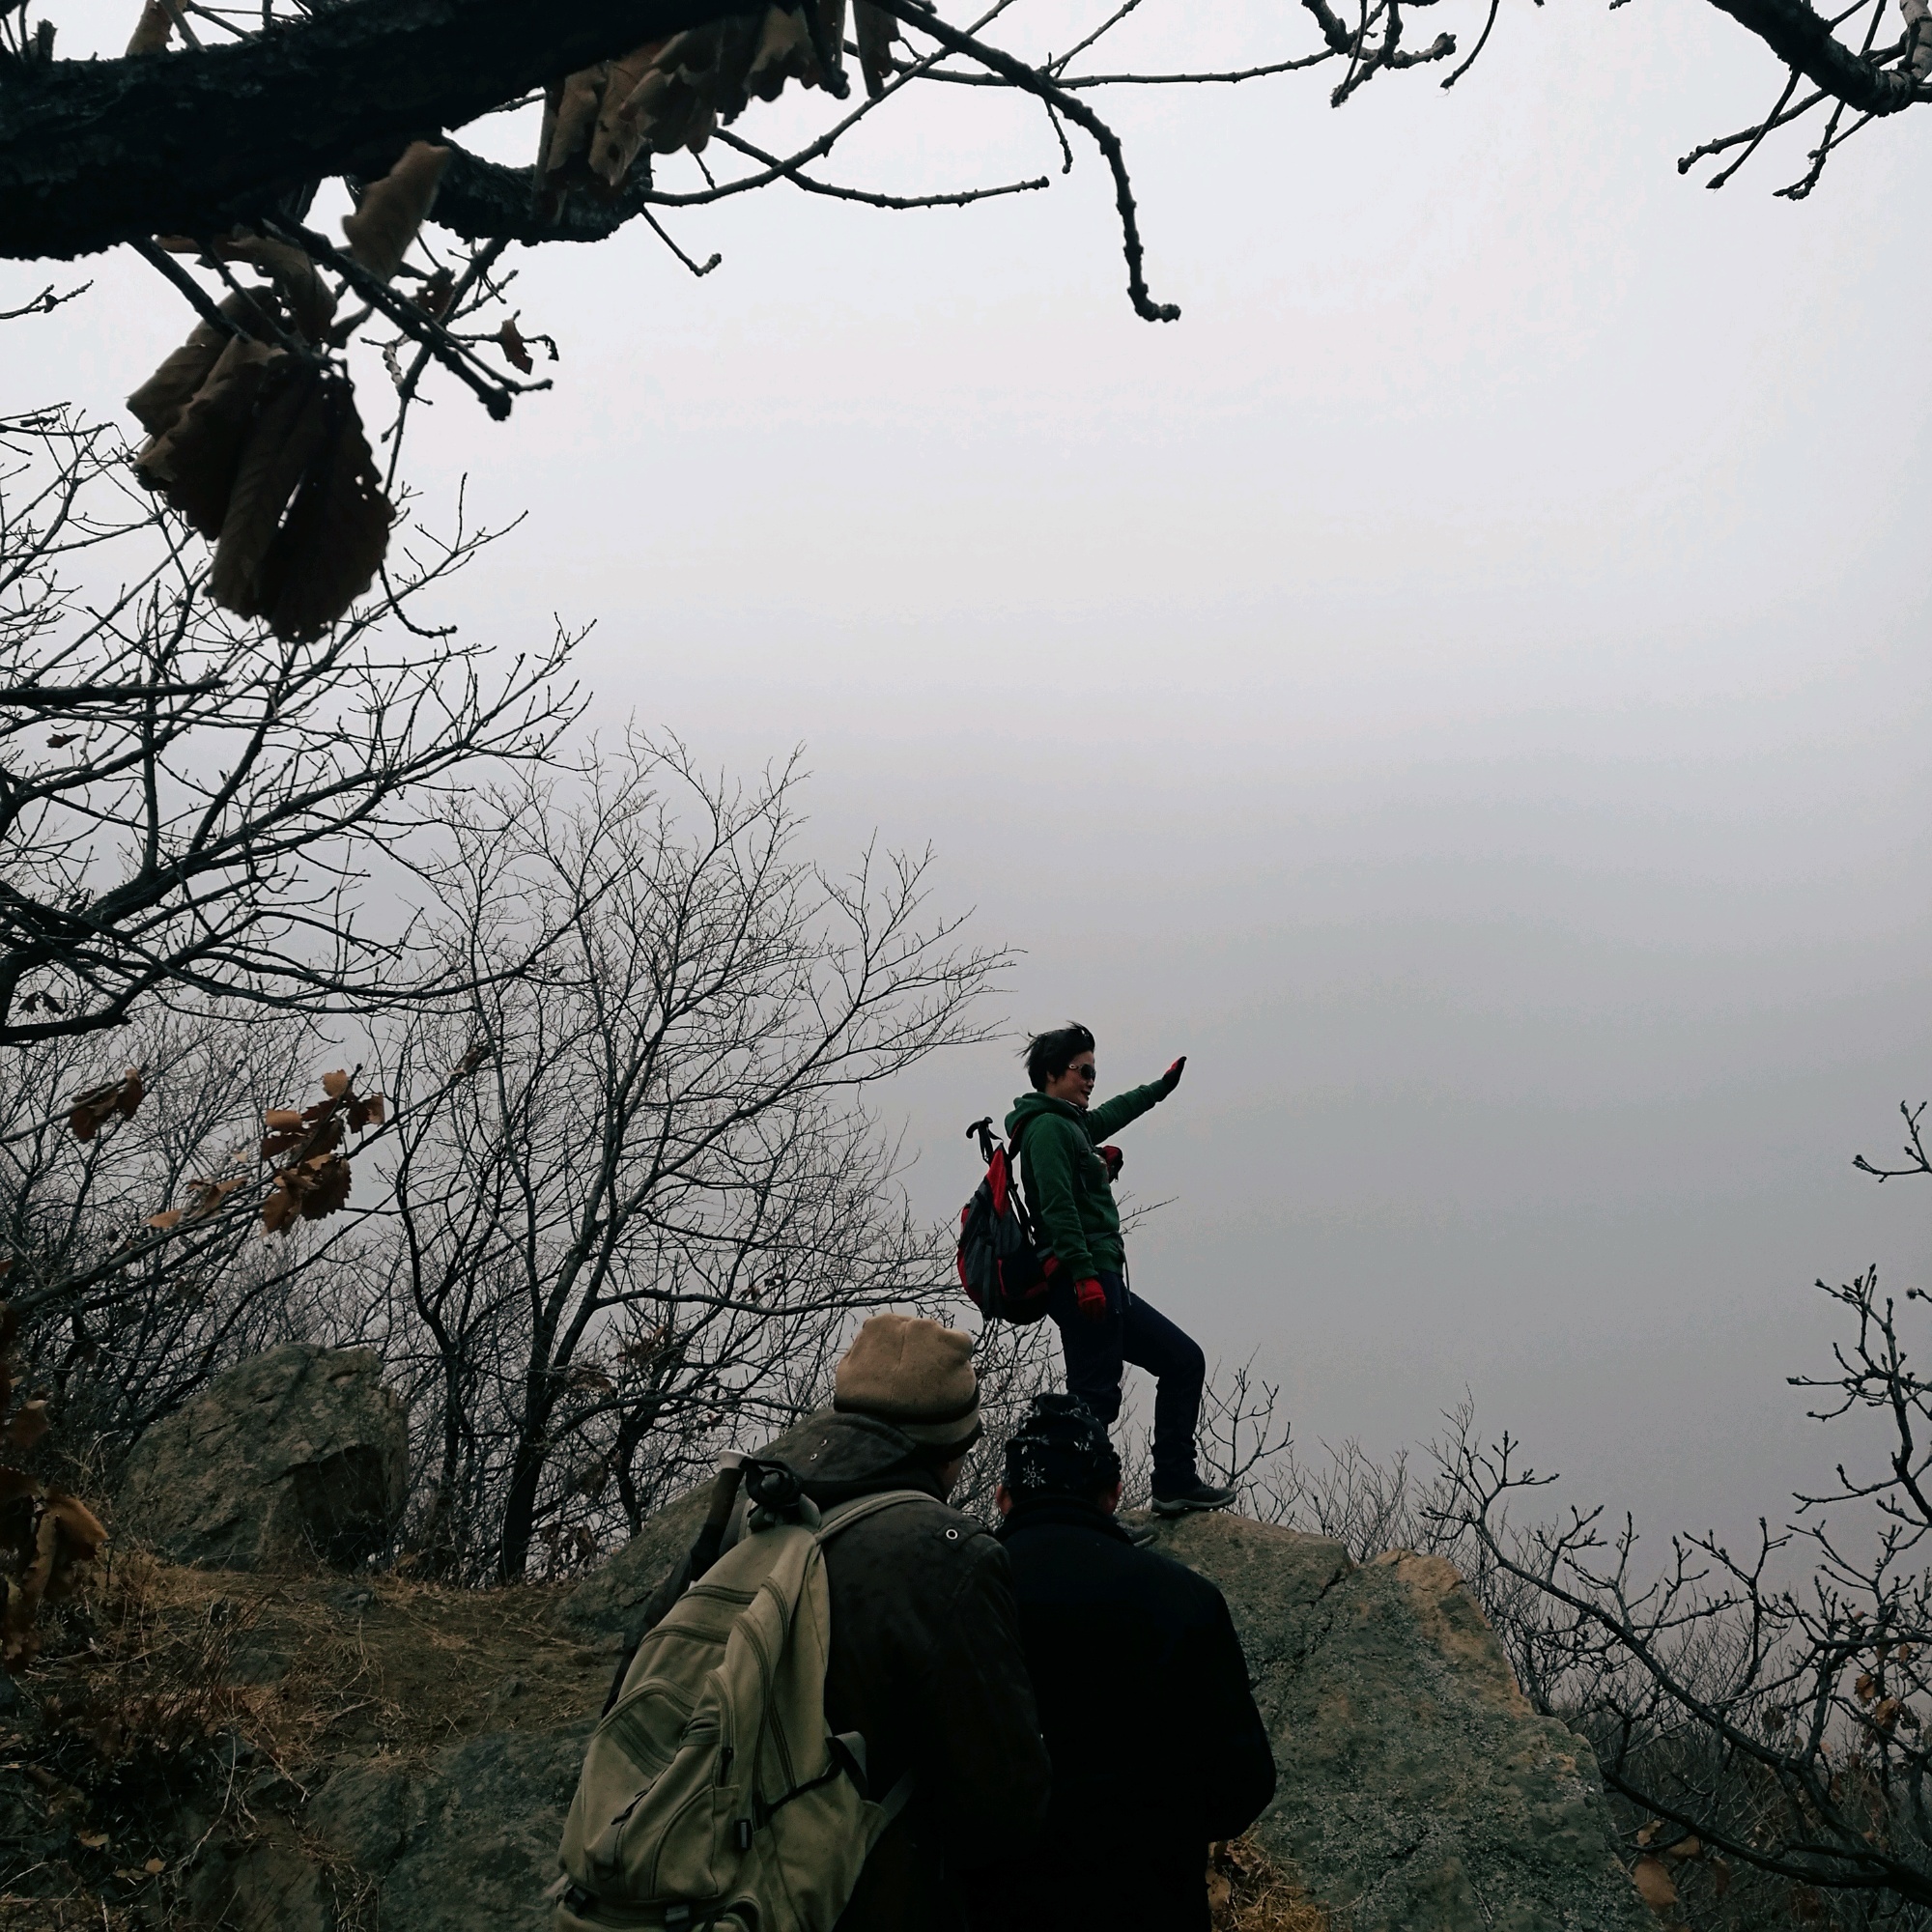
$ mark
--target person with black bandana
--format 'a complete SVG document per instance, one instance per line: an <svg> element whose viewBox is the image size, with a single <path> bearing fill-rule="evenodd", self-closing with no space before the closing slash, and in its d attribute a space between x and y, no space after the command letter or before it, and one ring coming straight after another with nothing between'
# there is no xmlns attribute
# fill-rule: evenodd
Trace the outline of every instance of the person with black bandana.
<svg viewBox="0 0 1932 1932"><path fill-rule="evenodd" d="M1153 1550L1136 1547L1117 1519L1122 1467L1103 1426L1077 1397L1056 1393L1037 1397L1005 1452L998 1536L1011 1563L1021 1640L1053 1769L1052 1799L1043 1833L1031 1846L975 1874L975 1932L1037 1932L1092 1926L1114 1932L1208 1932L1206 1867L1209 1843L1236 1836L1260 1815L1275 1793L1275 1766L1226 1602L1212 1582Z"/></svg>

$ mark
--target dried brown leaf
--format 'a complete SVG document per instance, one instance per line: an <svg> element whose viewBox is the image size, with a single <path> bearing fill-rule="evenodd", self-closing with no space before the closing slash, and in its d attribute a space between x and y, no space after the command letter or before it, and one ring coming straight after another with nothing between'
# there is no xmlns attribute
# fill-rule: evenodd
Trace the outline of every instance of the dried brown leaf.
<svg viewBox="0 0 1932 1932"><path fill-rule="evenodd" d="M243 1185L242 1178L232 1178L227 1179L192 1179L187 1184L191 1199L186 1217L191 1220L203 1219L216 1211L226 1197Z"/></svg>
<svg viewBox="0 0 1932 1932"><path fill-rule="evenodd" d="M347 382L333 377L325 383L330 414L326 450L309 467L262 566L263 584L270 598L265 613L276 637L298 642L322 636L369 586L386 553L394 510L385 496Z"/></svg>
<svg viewBox="0 0 1932 1932"><path fill-rule="evenodd" d="M350 1126L359 1133L369 1126L382 1124L386 1118L385 1097L378 1093L356 1098L349 1108Z"/></svg>
<svg viewBox="0 0 1932 1932"><path fill-rule="evenodd" d="M209 592L215 603L241 616L263 615L266 606L264 568L273 539L290 501L309 468L322 456L328 433L328 408L318 373L291 368L269 389L254 417L235 475L209 579Z"/></svg>
<svg viewBox="0 0 1932 1932"><path fill-rule="evenodd" d="M893 49L898 39L898 23L895 17L864 0L855 0L853 14L855 34L867 91L870 98L879 99L894 71Z"/></svg>
<svg viewBox="0 0 1932 1932"><path fill-rule="evenodd" d="M285 1233L298 1216L301 1188L304 1184L304 1178L298 1169L286 1169L276 1175L274 1184L262 1208L263 1227L266 1234Z"/></svg>
<svg viewBox="0 0 1932 1932"><path fill-rule="evenodd" d="M1861 1672L1857 1679L1854 1687L1855 1694L1860 1701L1869 1704L1876 1696L1878 1688L1876 1678L1869 1672Z"/></svg>
<svg viewBox="0 0 1932 1932"><path fill-rule="evenodd" d="M351 1091L352 1077L349 1071L341 1069L322 1075L321 1083L325 1095L331 1100L337 1099Z"/></svg>
<svg viewBox="0 0 1932 1932"><path fill-rule="evenodd" d="M213 368L233 335L212 324L203 321L195 326L185 343L166 357L156 373L128 398L128 408L152 437L161 435L173 426ZM226 313L235 305L233 297L221 306Z"/></svg>
<svg viewBox="0 0 1932 1932"><path fill-rule="evenodd" d="M746 77L747 93L766 102L777 99L788 77L804 80L816 75L817 70L803 14L781 6L767 7L762 20L758 43Z"/></svg>
<svg viewBox="0 0 1932 1932"><path fill-rule="evenodd" d="M1646 1855L1637 1861L1633 1872L1633 1879L1643 1902L1655 1913L1661 1914L1676 1903L1678 1894L1665 1867L1660 1859L1651 1855Z"/></svg>
<svg viewBox="0 0 1932 1932"><path fill-rule="evenodd" d="M1699 1838L1692 1833L1678 1840L1665 1848L1664 1856L1674 1860L1692 1860L1701 1856L1703 1848Z"/></svg>
<svg viewBox="0 0 1932 1932"><path fill-rule="evenodd" d="M185 1217L185 1210L178 1208L163 1209L147 1218L144 1226L165 1232L169 1231L180 1225Z"/></svg>
<svg viewBox="0 0 1932 1932"><path fill-rule="evenodd" d="M602 99L608 64L600 63L567 75L558 94L554 111L546 113L545 144L539 155L539 168L548 179L566 176L582 156L587 156Z"/></svg>
<svg viewBox="0 0 1932 1932"><path fill-rule="evenodd" d="M126 50L128 57L163 51L167 46L174 27L173 13L164 0L146 0Z"/></svg>
<svg viewBox="0 0 1932 1932"><path fill-rule="evenodd" d="M297 246L268 237L242 233L223 241L217 251L226 259L245 261L268 274L297 330L309 342L320 342L334 315L337 297L307 253Z"/></svg>
<svg viewBox="0 0 1932 1932"><path fill-rule="evenodd" d="M298 1115L296 1126L267 1135L261 1143L261 1158L271 1160L299 1151L307 1155L323 1154L339 1146L342 1136L341 1123L331 1119L314 1121Z"/></svg>
<svg viewBox="0 0 1932 1932"><path fill-rule="evenodd" d="M302 1163L310 1181L300 1198L300 1212L304 1219L315 1220L340 1210L346 1204L350 1192L351 1169L349 1161L339 1154L314 1156Z"/></svg>
<svg viewBox="0 0 1932 1932"><path fill-rule="evenodd" d="M136 474L148 486L157 491L210 541L219 536L230 495L261 393L273 364L286 359L284 354L257 341L235 339L222 350L210 374L173 425L144 447L134 462Z"/></svg>
<svg viewBox="0 0 1932 1932"><path fill-rule="evenodd" d="M69 1117L70 1127L77 1141L91 1141L111 1117L130 1118L138 1108L144 1095L141 1068L129 1066L120 1079L87 1091L71 1102Z"/></svg>
<svg viewBox="0 0 1932 1932"><path fill-rule="evenodd" d="M412 303L433 318L440 318L449 306L455 291L455 278L453 270L447 265L439 267L412 297Z"/></svg>
<svg viewBox="0 0 1932 1932"><path fill-rule="evenodd" d="M32 1449L46 1434L50 1426L45 1400L36 1400L21 1406L0 1430L0 1442L11 1449L22 1452Z"/></svg>
<svg viewBox="0 0 1932 1932"><path fill-rule="evenodd" d="M498 329L497 340L505 358L522 373L530 373L533 368L533 361L513 318L505 318Z"/></svg>
<svg viewBox="0 0 1932 1932"><path fill-rule="evenodd" d="M384 177L367 186L355 211L342 221L355 260L386 282L401 265L434 201L438 185L450 158L450 148L424 141L413 141Z"/></svg>

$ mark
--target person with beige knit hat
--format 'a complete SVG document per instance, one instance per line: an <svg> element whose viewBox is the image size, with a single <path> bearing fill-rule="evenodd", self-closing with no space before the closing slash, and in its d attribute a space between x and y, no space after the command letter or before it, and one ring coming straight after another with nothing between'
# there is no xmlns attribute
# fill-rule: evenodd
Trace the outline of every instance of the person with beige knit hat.
<svg viewBox="0 0 1932 1932"><path fill-rule="evenodd" d="M835 1411L867 1414L891 1423L913 1441L932 1450L964 1456L980 1435L978 1384L973 1363L974 1338L926 1319L889 1313L867 1319L836 1370Z"/></svg>
<svg viewBox="0 0 1932 1932"><path fill-rule="evenodd" d="M891 1491L900 1499L852 1524L824 1548L832 1625L824 1705L832 1731L864 1736L867 1787L878 1797L911 1772L912 1802L876 1843L837 1932L966 1932L975 1869L1032 1841L1046 1818L1051 1776L1020 1639L1009 1559L994 1536L946 1503L967 1453L981 1435L972 1337L926 1319L885 1312L865 1321L836 1371L834 1407L796 1426L760 1452L759 1461L782 1463L820 1509Z"/></svg>

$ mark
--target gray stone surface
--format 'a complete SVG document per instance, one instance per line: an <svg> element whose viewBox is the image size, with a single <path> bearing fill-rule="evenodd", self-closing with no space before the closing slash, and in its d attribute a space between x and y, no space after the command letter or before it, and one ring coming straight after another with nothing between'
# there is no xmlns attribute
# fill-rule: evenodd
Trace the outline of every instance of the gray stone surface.
<svg viewBox="0 0 1932 1932"><path fill-rule="evenodd" d="M647 1519L637 1536L573 1592L561 1610L565 1624L588 1631L612 1634L628 1631L638 1612L668 1571L682 1560L696 1537L706 1511L710 1488L706 1483ZM755 1453L782 1461L796 1438L789 1429ZM800 1424L795 1433L802 1435L806 1425Z"/></svg>
<svg viewBox="0 0 1932 1932"><path fill-rule="evenodd" d="M380 1932L539 1932L552 1917L541 1896L556 1875L556 1852L565 1812L574 1792L590 1726L589 1721L561 1731L494 1733L445 1752L412 1797L402 1853L380 1879Z"/></svg>
<svg viewBox="0 0 1932 1932"><path fill-rule="evenodd" d="M117 1496L114 1527L150 1544L171 1561L243 1570L355 1564L384 1544L406 1501L407 1419L400 1399L383 1384L381 1361L371 1350L333 1350L290 1344L248 1360L218 1377L196 1401L149 1430L132 1452Z"/></svg>
<svg viewBox="0 0 1932 1932"><path fill-rule="evenodd" d="M1497 1641L1455 1569L1441 1558L1394 1551L1357 1568L1339 1545L1226 1515L1162 1525L1156 1546L1212 1578L1227 1596L1275 1748L1279 1790L1256 1835L1348 1932L1636 1932L1655 1927L1614 1854L1599 1771L1587 1745L1556 1721L1536 1716L1517 1688Z"/></svg>

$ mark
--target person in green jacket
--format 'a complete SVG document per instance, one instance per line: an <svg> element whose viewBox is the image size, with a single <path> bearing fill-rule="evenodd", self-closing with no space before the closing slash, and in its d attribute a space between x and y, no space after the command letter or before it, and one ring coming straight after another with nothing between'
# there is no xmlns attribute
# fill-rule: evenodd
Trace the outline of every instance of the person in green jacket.
<svg viewBox="0 0 1932 1932"><path fill-rule="evenodd" d="M1200 1346L1127 1286L1123 1241L1112 1189L1123 1158L1108 1138L1175 1092L1185 1066L1184 1055L1157 1081L1126 1092L1095 1108L1091 1105L1096 1074L1094 1036L1078 1022L1034 1037L1024 1054L1034 1092L1019 1096L1005 1125L1018 1152L1022 1184L1040 1242L1054 1257L1048 1309L1062 1336L1067 1385L1109 1429L1119 1416L1124 1362L1146 1369L1156 1378L1151 1507L1162 1517L1227 1507L1236 1492L1205 1484L1197 1469L1195 1444L1206 1367Z"/></svg>

